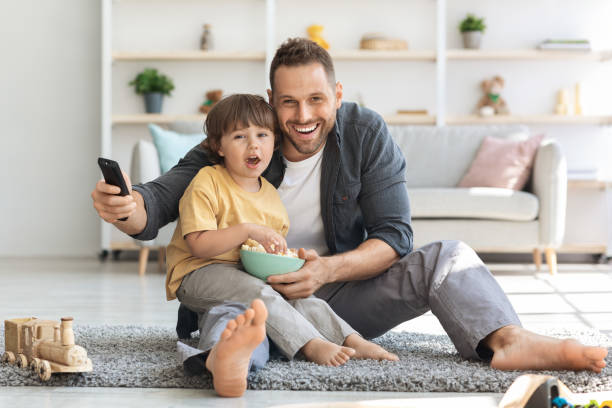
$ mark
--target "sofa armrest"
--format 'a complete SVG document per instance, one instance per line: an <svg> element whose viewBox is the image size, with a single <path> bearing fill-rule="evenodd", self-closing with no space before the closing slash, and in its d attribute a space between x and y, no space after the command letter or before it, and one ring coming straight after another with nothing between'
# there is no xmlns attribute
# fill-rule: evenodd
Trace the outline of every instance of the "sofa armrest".
<svg viewBox="0 0 612 408"><path fill-rule="evenodd" d="M536 154L533 170L533 191L539 200L540 244L544 247L555 248L561 245L564 237L567 195L567 165L558 143L553 140L544 140L540 146Z"/></svg>
<svg viewBox="0 0 612 408"><path fill-rule="evenodd" d="M141 184L155 179L161 175L160 165L157 150L154 144L145 140L140 140L133 147L130 173L130 177L132 184Z"/></svg>

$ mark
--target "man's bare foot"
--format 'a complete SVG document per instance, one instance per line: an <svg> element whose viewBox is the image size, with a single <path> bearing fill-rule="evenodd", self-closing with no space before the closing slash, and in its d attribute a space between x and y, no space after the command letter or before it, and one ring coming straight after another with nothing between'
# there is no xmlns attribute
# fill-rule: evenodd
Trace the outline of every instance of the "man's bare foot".
<svg viewBox="0 0 612 408"><path fill-rule="evenodd" d="M353 333L346 338L343 345L355 349L355 354L352 358L359 359L370 359L381 360L398 361L399 357L395 354L389 352L380 346L376 344L366 340L357 333Z"/></svg>
<svg viewBox="0 0 612 408"><path fill-rule="evenodd" d="M219 340L211 350L206 361L206 368L212 373L214 389L222 397L240 397L246 389L249 364L250 357L255 348L264 340L266 334L265 329L265 323L268 313L263 301L255 299L246 311L228 323Z"/></svg>
<svg viewBox="0 0 612 408"><path fill-rule="evenodd" d="M302 347L301 351L309 361L314 362L320 365L329 366L339 366L345 364L355 353L354 349L337 345L326 340L318 338L314 338L308 342Z"/></svg>
<svg viewBox="0 0 612 408"><path fill-rule="evenodd" d="M568 370L589 370L599 373L606 364L604 360L608 353L607 349L602 347L586 346L573 339L558 339L537 334L516 326L504 326L485 338L485 343L493 350L494 354L491 363L491 367L502 370L543 370L547 369Z"/></svg>

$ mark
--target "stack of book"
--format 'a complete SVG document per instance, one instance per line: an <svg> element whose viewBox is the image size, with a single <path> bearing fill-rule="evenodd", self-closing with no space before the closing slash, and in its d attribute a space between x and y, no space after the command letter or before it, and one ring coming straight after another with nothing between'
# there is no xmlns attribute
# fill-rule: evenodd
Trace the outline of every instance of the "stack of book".
<svg viewBox="0 0 612 408"><path fill-rule="evenodd" d="M569 180L598 180L602 179L602 175L600 169L596 167L586 167L582 168L574 168L568 169L567 174Z"/></svg>
<svg viewBox="0 0 612 408"><path fill-rule="evenodd" d="M541 42L537 47L538 49L543 50L549 50L572 51L591 51L591 46L589 41L585 39L548 39Z"/></svg>

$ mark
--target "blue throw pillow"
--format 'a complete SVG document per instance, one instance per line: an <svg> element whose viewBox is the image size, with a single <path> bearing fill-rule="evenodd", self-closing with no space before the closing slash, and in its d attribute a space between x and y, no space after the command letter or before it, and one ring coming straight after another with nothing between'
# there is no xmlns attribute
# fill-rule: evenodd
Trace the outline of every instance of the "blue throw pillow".
<svg viewBox="0 0 612 408"><path fill-rule="evenodd" d="M148 126L158 153L161 172L163 174L173 167L190 150L207 137L204 133L186 134L182 134L172 131L164 129L154 124L149 124Z"/></svg>

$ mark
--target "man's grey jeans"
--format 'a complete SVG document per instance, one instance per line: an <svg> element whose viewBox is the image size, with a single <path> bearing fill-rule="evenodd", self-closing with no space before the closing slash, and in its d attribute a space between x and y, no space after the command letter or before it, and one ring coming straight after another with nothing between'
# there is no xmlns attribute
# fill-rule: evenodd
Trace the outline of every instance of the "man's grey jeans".
<svg viewBox="0 0 612 408"><path fill-rule="evenodd" d="M479 344L485 337L497 329L509 325L522 325L507 297L495 279L474 251L461 241L438 241L422 247L406 255L385 272L373 278L366 280L327 284L319 289L314 295L327 301L334 311L364 337L369 338L380 336L398 324L419 316L430 310L439 320L461 356L467 358L491 359L491 351ZM201 337L210 335L201 330Z"/></svg>

